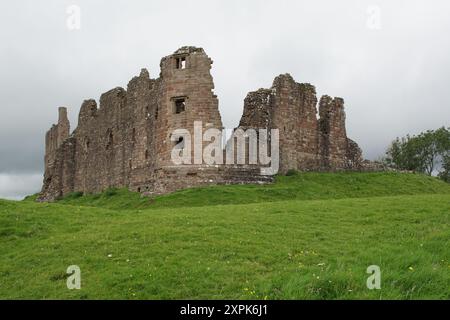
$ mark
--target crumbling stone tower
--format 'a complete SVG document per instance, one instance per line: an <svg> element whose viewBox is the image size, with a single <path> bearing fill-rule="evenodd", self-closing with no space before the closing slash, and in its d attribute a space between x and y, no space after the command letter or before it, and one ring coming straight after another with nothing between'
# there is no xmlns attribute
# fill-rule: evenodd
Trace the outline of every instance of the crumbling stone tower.
<svg viewBox="0 0 450 320"><path fill-rule="evenodd" d="M190 131L193 137L193 127L194 121L201 121L204 128L210 127L219 129L223 128L218 106L218 100L213 91L214 85L210 70L213 62L205 53L203 49L192 47L183 47L170 56L163 58L161 62L162 95L160 103L162 107L160 114L161 119L158 122L158 136L156 136L158 165L165 166L172 166L171 157L171 152L174 146L175 142L171 141L170 136L173 131L177 129L184 128ZM194 151L193 144L190 150Z"/></svg>
<svg viewBox="0 0 450 320"><path fill-rule="evenodd" d="M320 117L319 122L319 140L321 167L324 169L345 169L347 165L347 161L348 141L346 133L345 122L344 102L342 98L332 98L326 95L321 97L319 105L319 113Z"/></svg>
<svg viewBox="0 0 450 320"><path fill-rule="evenodd" d="M317 100L315 87L307 83L298 83L288 74L283 74L275 78L271 89L260 89L248 94L244 102L244 112L240 122L240 128L275 128L279 130L280 157L280 172L285 173L290 169L310 171L362 170L362 154L357 144L346 137L344 102L342 98L331 98L327 96L322 97L319 104L319 113L320 119L317 118Z"/></svg>
<svg viewBox="0 0 450 320"><path fill-rule="evenodd" d="M56 151L69 136L70 130L70 124L67 117L67 108L61 106L58 110L59 116L57 124L52 126L50 130L46 133L45 146L45 162L46 166L52 165L55 160L54 157Z"/></svg>
<svg viewBox="0 0 450 320"><path fill-rule="evenodd" d="M209 165L202 161L189 164L176 165L172 162L171 153L175 145L188 142L172 136L174 130L184 128L194 137L194 122L202 122L200 137L207 128L223 129L217 98L213 91L214 85L210 71L212 62L203 49L194 47L183 47L162 59L160 65L161 71L158 78L152 79L148 71L144 69L128 83L127 88L115 88L101 95L98 106L95 100L85 100L81 105L77 128L71 134L66 108L60 108L58 122L46 133L45 169L44 182L39 201L52 201L71 192L97 193L111 187L126 188L146 194L158 194L201 185L240 183L265 183L273 181L273 177L260 175L259 166L243 164L221 164ZM285 172L290 169L305 170L361 170L361 152L357 144L346 137L343 100L339 98L322 97L319 104L320 119L317 119L317 101L315 89L312 85L296 83L289 74L284 74L275 78L271 89L262 89L248 94L244 103L244 113L240 122L240 129L279 129L280 143L280 171ZM194 160L195 146L191 139L191 155Z"/></svg>

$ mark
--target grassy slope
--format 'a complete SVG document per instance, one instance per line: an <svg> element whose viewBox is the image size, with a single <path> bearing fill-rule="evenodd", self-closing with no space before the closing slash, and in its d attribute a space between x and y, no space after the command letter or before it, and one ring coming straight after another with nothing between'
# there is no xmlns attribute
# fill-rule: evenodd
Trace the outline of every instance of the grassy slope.
<svg viewBox="0 0 450 320"><path fill-rule="evenodd" d="M450 192L450 186L437 179L423 175L392 173L337 173L333 174L313 173L305 173L292 176L278 176L275 184L259 186L255 185L234 185L189 189L152 199L142 198L136 193L131 193L126 190L112 190L100 195L89 195L79 198L73 195L59 202L65 204L92 206L115 209L137 209L150 208L155 209L171 207L193 207L213 205L240 204L295 200L339 199L346 198L355 198L379 196L427 194Z"/></svg>
<svg viewBox="0 0 450 320"><path fill-rule="evenodd" d="M450 299L450 187L434 179L416 175L380 174L304 174L292 177L281 177L275 186L226 186L184 191L149 201L129 192L121 191L101 195L67 199L55 204L39 204L29 201L18 202L0 201L0 298L290 298L445 298ZM82 291L68 291L65 285L65 269L72 264L80 265L82 273ZM369 291L365 286L367 265L378 264L382 271L382 290Z"/></svg>

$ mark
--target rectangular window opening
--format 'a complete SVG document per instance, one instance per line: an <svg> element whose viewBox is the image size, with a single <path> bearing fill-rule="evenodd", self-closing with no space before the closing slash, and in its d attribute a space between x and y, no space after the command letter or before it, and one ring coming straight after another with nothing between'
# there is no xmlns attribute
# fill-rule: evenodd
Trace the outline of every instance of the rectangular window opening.
<svg viewBox="0 0 450 320"><path fill-rule="evenodd" d="M179 114L185 111L186 107L185 103L185 99L184 98L182 99L176 99L175 102L175 113L178 114Z"/></svg>
<svg viewBox="0 0 450 320"><path fill-rule="evenodd" d="M186 59L185 57L181 57L176 59L176 68L179 69L185 69L186 67Z"/></svg>

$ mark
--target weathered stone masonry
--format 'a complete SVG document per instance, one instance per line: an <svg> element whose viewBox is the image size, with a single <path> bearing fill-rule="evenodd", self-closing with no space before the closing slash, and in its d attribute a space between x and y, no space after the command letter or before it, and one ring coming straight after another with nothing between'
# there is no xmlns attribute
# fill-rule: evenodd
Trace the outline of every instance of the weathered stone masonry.
<svg viewBox="0 0 450 320"><path fill-rule="evenodd" d="M280 154L280 172L285 173L290 169L306 171L365 170L361 150L355 142L347 138L345 124L344 102L342 98L332 98L328 96L321 97L319 104L319 119L317 119L317 100L315 87L306 83L297 83L288 73L275 78L271 89L260 89L247 95L244 104L244 112L240 122L240 128L279 128Z"/></svg>
<svg viewBox="0 0 450 320"><path fill-rule="evenodd" d="M46 135L45 170L44 183L39 199L43 201L51 201L71 192L97 193L111 187L124 187L143 193L165 193L180 189L202 185L230 183L264 183L272 181L272 177L262 176L257 166L247 165L210 165L202 164L175 166L171 161L171 151L175 143L169 139L173 130L181 128L193 130L193 121L202 121L204 130L211 127L219 129L223 127L210 71L213 62L201 48L183 47L160 61L161 72L159 78L153 80L145 69L128 83L127 89L115 88L101 95L98 107L95 100L85 100L81 106L77 128L71 134L66 108L59 108L58 125L53 125ZM296 83L289 74L284 74L275 78L271 89L260 89L247 95L244 102L244 112L239 125L242 129L252 128L279 129L280 143L280 172L285 173L290 169L303 170L363 170L364 165L358 145L346 137L344 103L341 98L321 97L319 104L319 120L317 116L317 99L314 85Z"/></svg>

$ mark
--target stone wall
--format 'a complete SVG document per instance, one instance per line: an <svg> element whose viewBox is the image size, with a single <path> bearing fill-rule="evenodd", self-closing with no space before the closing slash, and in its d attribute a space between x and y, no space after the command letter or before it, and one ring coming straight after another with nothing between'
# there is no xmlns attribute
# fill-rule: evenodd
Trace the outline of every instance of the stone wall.
<svg viewBox="0 0 450 320"><path fill-rule="evenodd" d="M173 130L183 128L193 134L194 121L202 121L201 133L210 128L223 129L210 69L213 62L201 48L182 47L171 55L162 58L160 65L161 71L158 78L152 79L145 68L127 84L127 89L116 88L102 94L98 106L95 100L85 100L80 109L77 128L71 134L66 108L60 108L58 122L46 133L45 172L44 183L39 201L51 201L72 192L96 193L111 187L125 187L145 194L164 193L195 186L223 183L267 183L273 181L272 177L262 176L256 165L208 165L201 160L187 165L175 166L171 159L172 148L181 141L171 139ZM244 112L239 125L242 129L255 128L280 129L280 171L285 172L290 169L303 170L329 170L362 169L361 151L356 143L346 137L344 108L342 99L325 96L320 99L319 108L320 119L317 119L317 99L314 85L296 83L290 75L284 74L275 78L271 89L262 89L248 94L244 102ZM194 155L194 140L191 144L191 155Z"/></svg>

